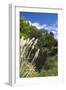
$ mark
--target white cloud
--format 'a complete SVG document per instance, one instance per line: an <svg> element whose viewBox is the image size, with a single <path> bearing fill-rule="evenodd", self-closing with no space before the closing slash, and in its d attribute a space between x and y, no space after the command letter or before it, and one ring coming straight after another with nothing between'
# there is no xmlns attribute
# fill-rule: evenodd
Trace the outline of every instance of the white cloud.
<svg viewBox="0 0 66 90"><path fill-rule="evenodd" d="M51 25L43 24L42 26L40 23L36 22L32 23L30 20L29 23L30 25L35 26L39 29L43 29L43 28L49 31L49 32L53 32L55 38L57 39L58 37L58 26L57 22Z"/></svg>
<svg viewBox="0 0 66 90"><path fill-rule="evenodd" d="M54 35L54 38L58 40L58 35Z"/></svg>
<svg viewBox="0 0 66 90"><path fill-rule="evenodd" d="M40 24L36 22L37 23L33 23L32 26L35 26L39 29L45 28L46 26L46 24L40 25Z"/></svg>
<svg viewBox="0 0 66 90"><path fill-rule="evenodd" d="M56 31L52 31L53 35L54 34L58 33Z"/></svg>
<svg viewBox="0 0 66 90"><path fill-rule="evenodd" d="M45 28L47 25L46 24L40 25L41 24L37 22L31 23L33 22L29 21L29 24L33 26L35 26L39 29Z"/></svg>
<svg viewBox="0 0 66 90"><path fill-rule="evenodd" d="M50 32L51 31L57 31L57 27L53 26L55 25L51 25L44 28L46 29Z"/></svg>
<svg viewBox="0 0 66 90"><path fill-rule="evenodd" d="M33 22L29 21L29 24L32 25L32 23Z"/></svg>
<svg viewBox="0 0 66 90"><path fill-rule="evenodd" d="M57 21L55 24L51 25L48 26L47 24L47 27L44 28L46 29L50 32L53 32L55 38L58 39L58 26Z"/></svg>

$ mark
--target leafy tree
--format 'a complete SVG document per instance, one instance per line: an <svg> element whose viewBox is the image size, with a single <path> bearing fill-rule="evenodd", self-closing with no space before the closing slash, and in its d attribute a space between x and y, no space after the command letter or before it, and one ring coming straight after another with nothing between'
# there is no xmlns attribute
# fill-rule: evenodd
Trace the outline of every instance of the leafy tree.
<svg viewBox="0 0 66 90"><path fill-rule="evenodd" d="M20 39L22 35L23 36L25 37L23 38L28 38L29 36L30 27L29 23L25 18L21 16L20 19Z"/></svg>
<svg viewBox="0 0 66 90"><path fill-rule="evenodd" d="M29 35L30 33L30 38L33 38L34 37L39 39L41 36L41 31L39 30L34 26L30 26L30 31Z"/></svg>

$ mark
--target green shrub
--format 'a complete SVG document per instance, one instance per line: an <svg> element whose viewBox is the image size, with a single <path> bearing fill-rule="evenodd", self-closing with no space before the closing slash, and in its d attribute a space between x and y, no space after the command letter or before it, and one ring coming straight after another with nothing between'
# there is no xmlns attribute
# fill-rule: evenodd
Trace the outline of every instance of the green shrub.
<svg viewBox="0 0 66 90"><path fill-rule="evenodd" d="M47 69L49 70L42 69L40 73L39 74L40 77L47 76L57 76L58 74L57 68L55 67L51 68L53 69Z"/></svg>

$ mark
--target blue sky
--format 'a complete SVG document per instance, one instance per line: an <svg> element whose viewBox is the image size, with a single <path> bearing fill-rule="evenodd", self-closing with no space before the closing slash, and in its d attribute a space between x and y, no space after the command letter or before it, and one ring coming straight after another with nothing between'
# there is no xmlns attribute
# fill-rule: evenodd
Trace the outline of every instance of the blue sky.
<svg viewBox="0 0 66 90"><path fill-rule="evenodd" d="M24 16L25 17L27 21L29 21L30 24L37 27L39 29L43 29L41 28L47 29L50 33L50 31L54 33L54 37L57 38L58 38L58 14L54 13L41 13L27 12L20 12L20 16Z"/></svg>

